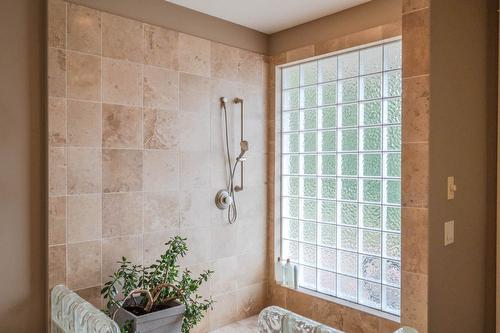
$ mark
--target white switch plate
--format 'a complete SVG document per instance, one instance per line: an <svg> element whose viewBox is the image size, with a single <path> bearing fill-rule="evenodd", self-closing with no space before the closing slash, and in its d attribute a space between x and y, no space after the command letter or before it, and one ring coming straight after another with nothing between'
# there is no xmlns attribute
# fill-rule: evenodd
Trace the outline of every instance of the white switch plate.
<svg viewBox="0 0 500 333"><path fill-rule="evenodd" d="M454 199L455 197L455 192L457 191L457 187L456 187L454 178L455 177L451 176L447 178L447 199L450 200Z"/></svg>
<svg viewBox="0 0 500 333"><path fill-rule="evenodd" d="M444 223L444 245L446 246L451 244L454 243L454 221L449 221Z"/></svg>

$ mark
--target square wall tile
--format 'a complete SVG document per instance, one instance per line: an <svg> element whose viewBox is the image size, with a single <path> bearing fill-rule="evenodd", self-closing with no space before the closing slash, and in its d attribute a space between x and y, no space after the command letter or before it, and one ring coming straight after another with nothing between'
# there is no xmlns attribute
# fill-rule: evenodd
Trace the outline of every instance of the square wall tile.
<svg viewBox="0 0 500 333"><path fill-rule="evenodd" d="M92 287L83 289L75 290L76 293L82 298L93 305L98 309L102 309L103 307L102 300L100 292L102 287L98 286L96 287Z"/></svg>
<svg viewBox="0 0 500 333"><path fill-rule="evenodd" d="M101 106L99 103L79 101L72 100L68 100L68 142L70 146L97 147L101 147Z"/></svg>
<svg viewBox="0 0 500 333"><path fill-rule="evenodd" d="M68 97L76 99L79 99L91 101L101 101L101 58L96 56L69 51L68 54Z"/></svg>
<svg viewBox="0 0 500 333"><path fill-rule="evenodd" d="M402 253L412 255L406 255L402 261L402 271L413 272L415 273L428 274L428 235L429 231L428 218L428 209L418 208L402 208Z"/></svg>
<svg viewBox="0 0 500 333"><path fill-rule="evenodd" d="M96 240L101 239L102 199L100 194L92 194L88 195L76 195L67 197L67 229L68 243L72 243Z"/></svg>
<svg viewBox="0 0 500 333"><path fill-rule="evenodd" d="M48 281L49 289L59 284L66 284L66 245L59 245L57 246L50 246L48 256Z"/></svg>
<svg viewBox="0 0 500 333"><path fill-rule="evenodd" d="M63 244L66 243L66 196L60 196L58 197L49 197L48 202L48 209L49 213L48 222L48 244L51 245Z"/></svg>
<svg viewBox="0 0 500 333"><path fill-rule="evenodd" d="M265 251L260 251L253 253L249 253L242 255L237 258L237 271L238 273L236 278L238 283L238 288L245 287L264 282L266 279L266 259L267 259Z"/></svg>
<svg viewBox="0 0 500 333"><path fill-rule="evenodd" d="M135 62L142 63L144 56L143 29L143 25L141 22L102 12L102 47L103 56Z"/></svg>
<svg viewBox="0 0 500 333"><path fill-rule="evenodd" d="M210 145L211 141L210 134L210 115L208 112L204 113L190 112L181 112L179 115L179 128L181 129L178 136L179 140L179 147L180 151L210 151Z"/></svg>
<svg viewBox="0 0 500 333"><path fill-rule="evenodd" d="M237 277L239 272L234 268L238 267L238 258L235 256L230 256L213 261L210 265L210 269L214 271L214 273L209 281L211 286L211 291L214 296L227 293L228 292L234 291L237 289L238 285Z"/></svg>
<svg viewBox="0 0 500 333"><path fill-rule="evenodd" d="M161 27L144 24L145 51L144 58L144 64L153 65L170 69L177 70L178 66L178 32L162 28Z"/></svg>
<svg viewBox="0 0 500 333"><path fill-rule="evenodd" d="M212 241L209 227L200 227L196 228L180 228L180 235L186 238L187 246L189 250L187 254L182 258L179 259L179 264L182 266L199 265L197 264L208 263L211 259L211 255L209 250L211 246Z"/></svg>
<svg viewBox="0 0 500 333"><path fill-rule="evenodd" d="M178 135L179 131L178 116L178 111L168 111L149 109L144 110L143 123L144 149L157 149L170 150L174 151L178 149Z"/></svg>
<svg viewBox="0 0 500 333"><path fill-rule="evenodd" d="M267 287L267 283L258 283L239 290L238 291L237 301L238 305L238 318L247 318L251 316L257 315L264 307L266 303Z"/></svg>
<svg viewBox="0 0 500 333"><path fill-rule="evenodd" d="M69 148L68 159L68 193L71 194L96 193L101 192L101 175L102 155L100 149L82 148L78 148Z"/></svg>
<svg viewBox="0 0 500 333"><path fill-rule="evenodd" d="M429 121L430 99L430 79L428 75L422 76L405 78L403 81L403 103L404 117L402 135L402 143L423 142L427 142L429 139Z"/></svg>
<svg viewBox="0 0 500 333"><path fill-rule="evenodd" d="M238 79L243 82L249 84L263 86L265 81L264 80L264 56L256 53L244 50L238 49L239 56L238 71Z"/></svg>
<svg viewBox="0 0 500 333"><path fill-rule="evenodd" d="M158 192L154 193L144 193L144 231L146 232L159 231L168 229L171 230L178 230L179 226L179 200L177 192Z"/></svg>
<svg viewBox="0 0 500 333"><path fill-rule="evenodd" d="M67 245L67 286L72 290L92 287L101 285L101 240L97 241L93 241L71 244Z"/></svg>
<svg viewBox="0 0 500 333"><path fill-rule="evenodd" d="M66 148L62 147L49 147L49 175L48 179L49 187L49 195L66 195L67 175L67 153Z"/></svg>
<svg viewBox="0 0 500 333"><path fill-rule="evenodd" d="M178 72L172 71L150 66L144 66L144 81L143 85L144 89L144 102L143 100L144 107L159 109L176 110L178 109L179 89L179 76Z"/></svg>
<svg viewBox="0 0 500 333"><path fill-rule="evenodd" d="M421 10L405 14L404 14L402 27L404 39L402 52L403 62L403 78L407 77L428 74L430 74L430 8Z"/></svg>
<svg viewBox="0 0 500 333"><path fill-rule="evenodd" d="M103 182L103 192L107 193L114 192L131 192L142 191L143 187L143 152L139 150L103 149L103 168L102 172Z"/></svg>
<svg viewBox="0 0 500 333"><path fill-rule="evenodd" d="M182 73L180 75L180 108L181 112L189 112L210 113L210 80L207 78L199 76Z"/></svg>
<svg viewBox="0 0 500 333"><path fill-rule="evenodd" d="M110 277L120 266L119 262L124 257L133 264L142 264L142 251L143 253L142 235L135 235L133 236L126 236L115 238L103 239L102 244L102 282L104 283L112 279Z"/></svg>
<svg viewBox="0 0 500 333"><path fill-rule="evenodd" d="M210 330L214 330L239 320L238 313L238 296L237 291L235 291L214 297L215 303L213 307L213 310L210 314Z"/></svg>
<svg viewBox="0 0 500 333"><path fill-rule="evenodd" d="M66 51L58 49L52 48L48 48L48 95L54 97L66 97L66 82L67 60L67 56Z"/></svg>
<svg viewBox="0 0 500 333"><path fill-rule="evenodd" d="M183 191L179 192L180 204L180 222L181 228L190 228L210 225L211 221L210 217L212 212L213 207L215 207L214 200L215 193L208 189L202 189L195 191Z"/></svg>
<svg viewBox="0 0 500 333"><path fill-rule="evenodd" d="M402 165L406 167L402 167L402 180L401 199L403 207L417 207L424 208L428 207L429 173L429 147L428 143L411 143L409 144L403 144L402 155Z"/></svg>
<svg viewBox="0 0 500 333"><path fill-rule="evenodd" d="M177 190L179 187L179 153L160 150L146 150L144 153L144 191L153 192L159 192L173 190Z"/></svg>
<svg viewBox="0 0 500 333"><path fill-rule="evenodd" d="M142 109L138 107L132 107L107 104L103 104L102 117L103 130L102 135L102 146L108 148L142 148Z"/></svg>
<svg viewBox="0 0 500 333"><path fill-rule="evenodd" d="M66 110L66 99L63 98L49 97L48 106L48 121L49 141L49 145L54 146L64 146L66 143L67 115Z"/></svg>
<svg viewBox="0 0 500 333"><path fill-rule="evenodd" d="M211 64L210 59L210 41L204 39L181 33L179 33L178 42L179 51L178 49L179 61L179 71L183 72L207 77L210 76L210 68Z"/></svg>
<svg viewBox="0 0 500 333"><path fill-rule="evenodd" d="M48 46L58 48L64 49L66 46L66 1L58 0L48 0L48 11L47 15L48 19Z"/></svg>
<svg viewBox="0 0 500 333"><path fill-rule="evenodd" d="M179 230L178 229L174 230L168 230L160 231L149 233L144 233L143 238L143 242L144 250L143 255L144 265L150 265L156 261L164 253L167 248L165 244L173 237L179 234Z"/></svg>
<svg viewBox="0 0 500 333"><path fill-rule="evenodd" d="M237 81L239 78L238 72L239 70L239 52L237 48L229 46L219 43L215 42L211 42L211 77L216 78L233 81Z"/></svg>
<svg viewBox="0 0 500 333"><path fill-rule="evenodd" d="M103 198L102 233L104 238L137 234L142 233L143 229L143 193L104 193Z"/></svg>
<svg viewBox="0 0 500 333"><path fill-rule="evenodd" d="M103 58L103 102L113 104L140 106L142 105L142 65L134 63L122 61L119 61L107 58Z"/></svg>
<svg viewBox="0 0 500 333"><path fill-rule="evenodd" d="M430 6L430 0L403 0L403 13L406 13L417 10L427 8Z"/></svg>
<svg viewBox="0 0 500 333"><path fill-rule="evenodd" d="M68 25L67 27L68 49L78 51L99 55L101 54L101 16L99 11L86 7L80 6L73 4L68 4Z"/></svg>
<svg viewBox="0 0 500 333"><path fill-rule="evenodd" d="M180 189L193 189L208 188L210 184L210 153L206 152L182 152L180 155Z"/></svg>

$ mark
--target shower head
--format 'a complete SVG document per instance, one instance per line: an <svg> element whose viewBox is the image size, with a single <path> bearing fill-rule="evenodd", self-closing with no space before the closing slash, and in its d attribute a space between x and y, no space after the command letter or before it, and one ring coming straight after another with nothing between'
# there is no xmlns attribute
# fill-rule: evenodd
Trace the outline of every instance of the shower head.
<svg viewBox="0 0 500 333"><path fill-rule="evenodd" d="M227 97L220 97L220 101L222 105L226 105L226 104L228 101Z"/></svg>
<svg viewBox="0 0 500 333"><path fill-rule="evenodd" d="M237 161L241 161L244 160L244 156L246 152L247 152L249 148L248 143L249 142L245 140L241 140L243 141L240 141L240 148L241 150L239 156L237 157Z"/></svg>

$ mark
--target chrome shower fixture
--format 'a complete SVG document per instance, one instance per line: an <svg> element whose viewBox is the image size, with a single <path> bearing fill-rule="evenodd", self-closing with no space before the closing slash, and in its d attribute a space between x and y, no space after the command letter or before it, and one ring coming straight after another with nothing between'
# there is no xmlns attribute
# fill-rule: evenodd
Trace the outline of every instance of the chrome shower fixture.
<svg viewBox="0 0 500 333"><path fill-rule="evenodd" d="M228 100L226 97L221 97L220 100L222 109L224 113L225 129L225 139L229 173L228 187L217 192L215 199L216 206L221 210L228 209L228 222L231 224L235 222L238 216L235 196L235 192L243 191L244 177L244 161L246 161L245 154L249 149L248 141L244 140L244 116L243 99L237 97L232 101L236 104L240 104L241 117L240 124L240 131L241 135L240 140L240 153L236 158L234 164L232 162L229 145L228 124L227 106ZM235 174L238 164L240 165L241 171L240 185L235 186L234 181Z"/></svg>

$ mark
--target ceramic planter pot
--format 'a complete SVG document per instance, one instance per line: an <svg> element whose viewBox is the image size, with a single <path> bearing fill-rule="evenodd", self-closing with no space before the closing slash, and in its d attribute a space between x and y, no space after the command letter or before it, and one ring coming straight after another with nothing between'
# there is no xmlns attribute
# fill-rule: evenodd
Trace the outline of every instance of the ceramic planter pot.
<svg viewBox="0 0 500 333"><path fill-rule="evenodd" d="M161 310L138 316L122 308L117 310L114 318L121 328L129 321L133 321L132 328L132 332L139 333L181 333L181 328L185 309L185 305L178 302L172 302L172 306L168 308Z"/></svg>

